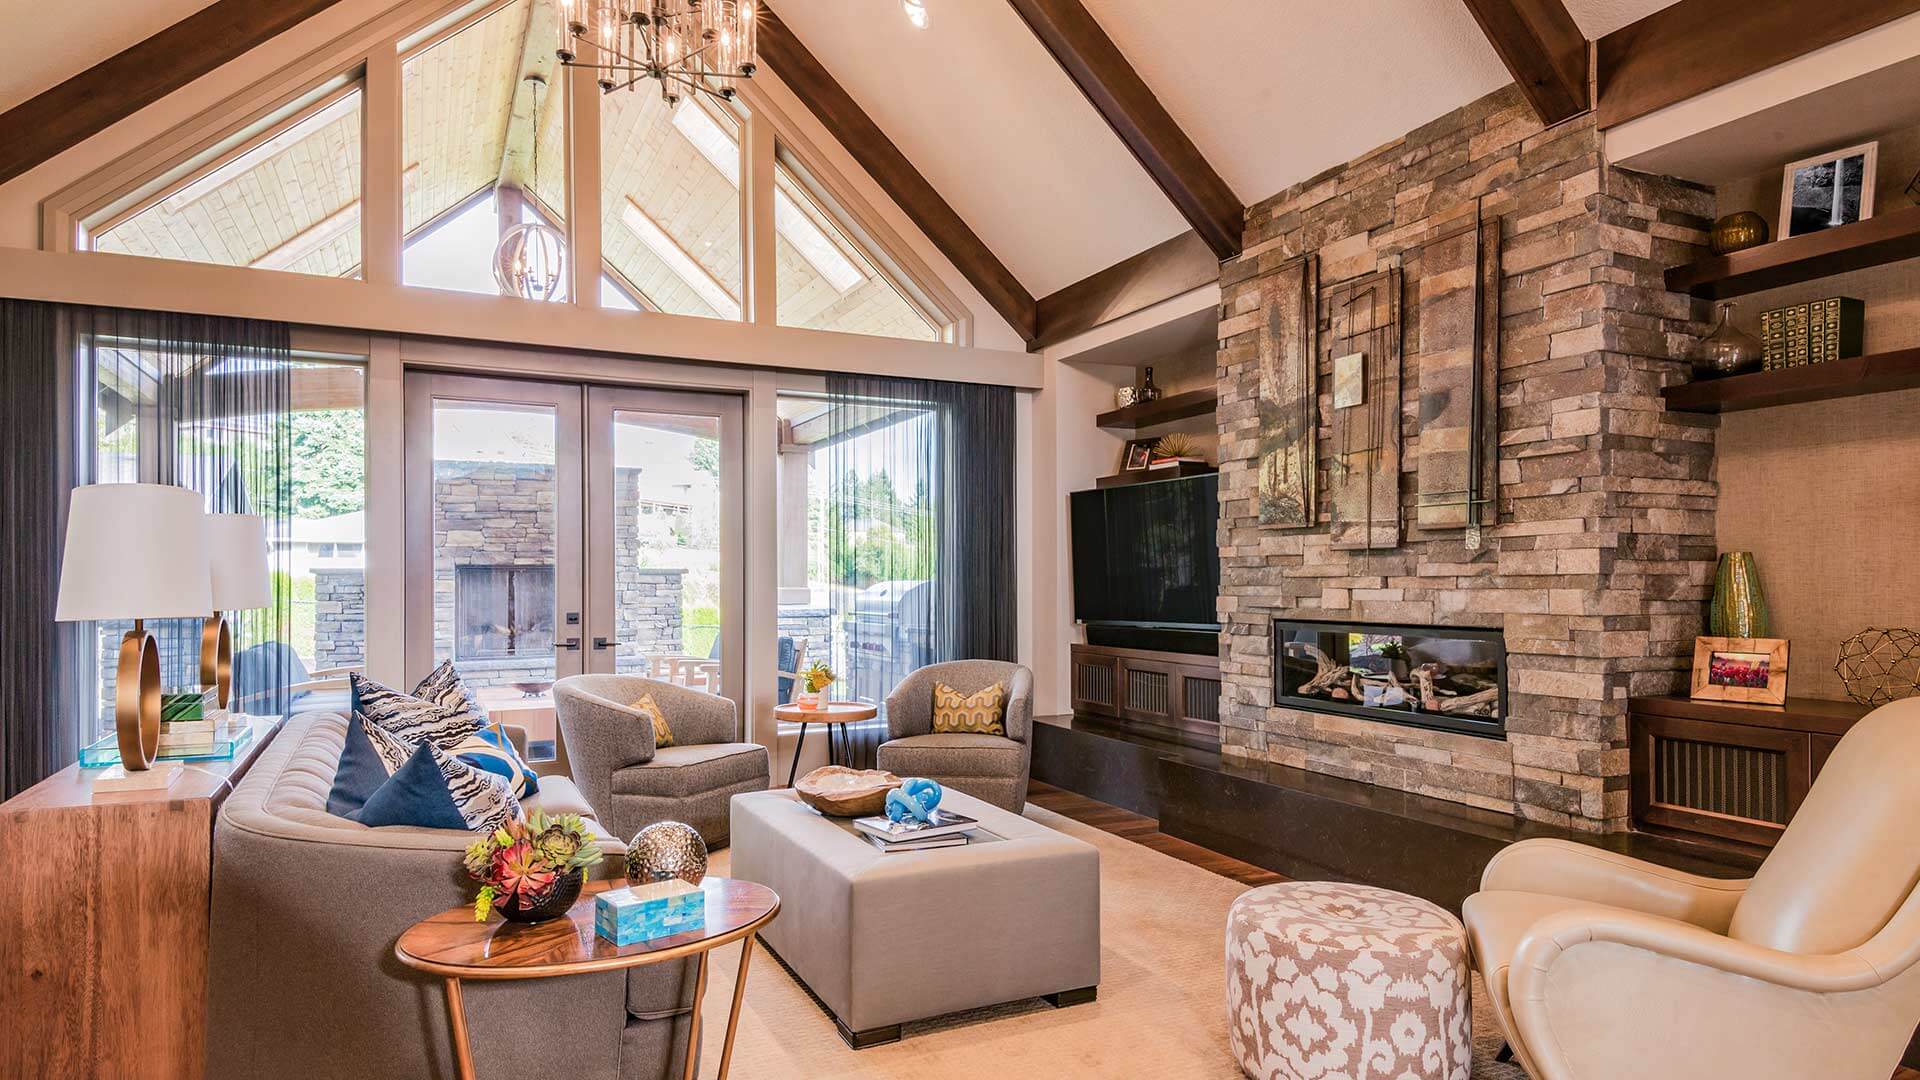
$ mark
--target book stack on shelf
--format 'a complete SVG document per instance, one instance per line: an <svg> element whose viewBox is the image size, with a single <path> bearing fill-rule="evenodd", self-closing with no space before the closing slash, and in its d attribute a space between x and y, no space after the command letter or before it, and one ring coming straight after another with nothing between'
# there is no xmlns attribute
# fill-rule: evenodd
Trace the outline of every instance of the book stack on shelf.
<svg viewBox="0 0 1920 1080"><path fill-rule="evenodd" d="M883 816L856 818L852 824L880 851L890 853L917 851L966 845L970 840L969 832L979 824L975 818L935 808L926 823L910 820L896 823Z"/></svg>

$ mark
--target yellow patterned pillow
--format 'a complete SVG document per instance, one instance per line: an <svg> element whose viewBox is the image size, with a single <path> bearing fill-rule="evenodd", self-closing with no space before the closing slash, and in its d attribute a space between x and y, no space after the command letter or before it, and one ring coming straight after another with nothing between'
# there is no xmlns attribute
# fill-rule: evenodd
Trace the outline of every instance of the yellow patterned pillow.
<svg viewBox="0 0 1920 1080"><path fill-rule="evenodd" d="M656 749L673 746L674 737L668 722L659 708L651 693L642 696L632 706L635 710L650 718L654 729Z"/></svg>
<svg viewBox="0 0 1920 1080"><path fill-rule="evenodd" d="M934 733L955 733L1005 735L1004 719L1005 685L998 683L967 696L943 683L936 683L933 693L934 705L932 728Z"/></svg>

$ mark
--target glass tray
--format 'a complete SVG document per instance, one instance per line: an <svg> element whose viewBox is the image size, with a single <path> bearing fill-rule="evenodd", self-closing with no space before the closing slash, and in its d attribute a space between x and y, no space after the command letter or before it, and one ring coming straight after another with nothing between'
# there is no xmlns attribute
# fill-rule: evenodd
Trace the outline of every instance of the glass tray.
<svg viewBox="0 0 1920 1080"><path fill-rule="evenodd" d="M156 755L156 760L230 760L252 740L254 732L251 722L239 721L225 734L214 737L211 748L191 751L163 750ZM83 768L102 768L122 763L116 734L110 733L80 750L79 765Z"/></svg>

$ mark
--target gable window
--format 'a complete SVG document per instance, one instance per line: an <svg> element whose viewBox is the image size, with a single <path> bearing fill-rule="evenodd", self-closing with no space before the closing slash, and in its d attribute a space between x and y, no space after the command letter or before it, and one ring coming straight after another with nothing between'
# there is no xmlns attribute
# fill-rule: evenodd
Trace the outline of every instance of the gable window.
<svg viewBox="0 0 1920 1080"><path fill-rule="evenodd" d="M798 157L782 144L776 156L775 237L777 264L777 320L780 325L928 341L942 341L944 326L931 315L932 305L914 302L900 284L906 277L885 271L871 249L857 243L851 235L852 221L846 214L833 212L823 190L810 179Z"/></svg>
<svg viewBox="0 0 1920 1080"><path fill-rule="evenodd" d="M90 247L96 251L331 276L358 276L361 259L361 93L357 87L339 91L208 162L205 167L123 214L96 225L90 232Z"/></svg>
<svg viewBox="0 0 1920 1080"><path fill-rule="evenodd" d="M728 109L709 109L690 97L674 107L656 93L622 90L602 96L603 255L608 273L622 291L653 311L734 320L742 318L742 254L739 138L741 121Z"/></svg>
<svg viewBox="0 0 1920 1080"><path fill-rule="evenodd" d="M401 62L404 251L402 273L405 284L492 294L500 292L493 276L494 253L502 232L516 224L538 220L563 231L565 207L565 106L554 76L558 26L551 2L518 0L498 8L411 53Z"/></svg>

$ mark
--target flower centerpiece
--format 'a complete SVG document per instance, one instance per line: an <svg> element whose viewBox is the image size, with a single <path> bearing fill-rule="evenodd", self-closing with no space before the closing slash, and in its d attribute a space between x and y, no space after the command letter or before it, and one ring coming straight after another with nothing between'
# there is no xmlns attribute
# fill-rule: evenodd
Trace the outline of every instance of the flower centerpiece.
<svg viewBox="0 0 1920 1080"><path fill-rule="evenodd" d="M838 677L826 663L816 661L800 673L803 691L795 696L795 704L802 709L817 709L822 706L824 693Z"/></svg>
<svg viewBox="0 0 1920 1080"><path fill-rule="evenodd" d="M483 921L495 910L511 921L537 922L563 915L579 896L588 871L604 857L583 819L576 814L552 815L535 808L522 820L512 821L469 846L464 857L465 869L481 885L474 907L476 921Z"/></svg>

